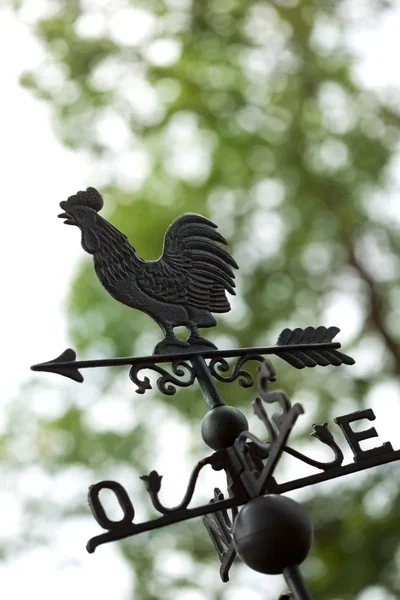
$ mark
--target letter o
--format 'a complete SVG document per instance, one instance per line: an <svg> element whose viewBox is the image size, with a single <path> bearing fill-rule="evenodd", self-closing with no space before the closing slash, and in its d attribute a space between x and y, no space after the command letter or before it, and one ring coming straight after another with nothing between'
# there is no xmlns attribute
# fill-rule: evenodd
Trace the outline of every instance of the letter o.
<svg viewBox="0 0 400 600"><path fill-rule="evenodd" d="M130 499L124 487L117 482L109 480L105 480L90 486L88 496L88 502L94 517L102 528L108 530L114 530L131 524L134 518L135 514L134 508ZM124 516L119 520L115 521L108 518L99 497L99 494L102 489L109 489L114 493L123 512Z"/></svg>

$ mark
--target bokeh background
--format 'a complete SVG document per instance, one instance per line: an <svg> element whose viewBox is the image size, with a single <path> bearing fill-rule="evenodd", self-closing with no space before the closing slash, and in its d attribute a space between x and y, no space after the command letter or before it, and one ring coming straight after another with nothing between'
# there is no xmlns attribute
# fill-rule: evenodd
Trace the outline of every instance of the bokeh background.
<svg viewBox="0 0 400 600"><path fill-rule="evenodd" d="M124 369L89 373L83 386L48 375L28 375L29 364L53 358L71 344L81 358L150 353L160 334L152 320L115 302L101 288L79 243L79 232L57 222L58 202L89 185L100 188L106 200L105 215L128 235L140 255L150 260L160 255L165 228L180 212L200 212L216 221L240 267L237 296L210 336L220 348L272 344L282 327L337 325L346 351L357 359L356 366L298 372L276 358L279 386L306 408L293 445L323 460L331 457L308 438L312 423L328 421L338 443L344 441L332 417L365 407L374 408L379 439L364 443L363 449L389 441L398 448L400 349L400 228L399 159L400 98L398 69L400 17L399 4L380 0L330 2L285 0L262 2L246 0L23 0L3 3L0 12L0 46L2 53L1 134L3 208L2 247L2 352L0 536L2 586L9 600L27 596L64 599L91 593L100 599L181 600L275 600L285 588L280 577L266 577L235 564L229 585L219 582L219 562L201 522L185 523L101 548L90 557L84 548L88 538L100 532L86 505L86 488L101 479L116 479L128 489L140 521L152 516L139 476L155 468L164 475L163 501L174 505L181 499L193 462L209 453L198 433L205 406L196 387L166 398L153 393L136 396ZM400 529L399 466L391 465L291 494L306 505L315 525L315 543L303 570L315 598L322 600L391 600L400 598ZM241 407L257 431L250 407L256 391L220 386L228 403ZM224 486L219 474L208 473L202 478L195 502L208 502L214 485ZM278 475L282 480L312 471L292 459L286 459ZM351 451L343 444L346 460L352 461ZM106 496L111 516L116 508Z"/></svg>

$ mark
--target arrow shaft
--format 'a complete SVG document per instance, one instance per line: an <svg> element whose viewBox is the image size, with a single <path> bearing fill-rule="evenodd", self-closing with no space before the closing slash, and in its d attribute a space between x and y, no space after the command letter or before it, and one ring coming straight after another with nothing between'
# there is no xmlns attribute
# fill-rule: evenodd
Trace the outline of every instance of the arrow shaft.
<svg viewBox="0 0 400 600"><path fill-rule="evenodd" d="M201 352L174 353L163 355L154 355L143 357L125 357L110 359L98 359L79 361L73 361L51 362L34 365L30 368L34 371L46 371L48 367L55 366L59 368L72 366L77 369L85 368L106 367L133 365L144 362L150 362L154 364L169 362L179 359L186 360L190 360L198 358L216 358L214 357L229 358L239 357L249 354L258 353L262 355L279 355L285 352L318 349L337 349L341 347L341 344L337 342L326 342L328 343L295 344L289 345L249 348L226 350L212 350Z"/></svg>

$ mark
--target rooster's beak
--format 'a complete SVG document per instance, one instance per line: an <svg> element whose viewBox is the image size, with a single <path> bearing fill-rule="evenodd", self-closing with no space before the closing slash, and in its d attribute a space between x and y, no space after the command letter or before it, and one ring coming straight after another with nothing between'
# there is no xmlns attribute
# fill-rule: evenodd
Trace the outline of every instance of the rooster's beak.
<svg viewBox="0 0 400 600"><path fill-rule="evenodd" d="M64 224L75 225L75 222L68 213L65 212L58 215L58 218L62 218L65 219Z"/></svg>

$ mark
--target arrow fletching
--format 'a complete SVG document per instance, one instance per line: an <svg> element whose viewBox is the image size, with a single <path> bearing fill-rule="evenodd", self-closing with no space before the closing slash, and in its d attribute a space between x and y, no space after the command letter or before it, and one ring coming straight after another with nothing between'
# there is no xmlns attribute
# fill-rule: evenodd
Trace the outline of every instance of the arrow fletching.
<svg viewBox="0 0 400 600"><path fill-rule="evenodd" d="M339 366L343 364L350 365L355 363L354 359L334 348L327 348L323 345L331 343L335 336L339 333L340 329L336 327L328 327L321 326L316 328L308 327L305 329L297 328L293 330L287 328L282 331L277 340L276 346L301 345L302 347L298 349L291 349L285 352L279 352L278 356L297 369L301 369L306 367L325 366L331 365L335 366ZM308 344L313 345L312 348L303 347ZM321 347L315 347L316 344L321 344Z"/></svg>
<svg viewBox="0 0 400 600"><path fill-rule="evenodd" d="M50 361L31 366L31 370L36 371L42 371L54 373L67 377L78 382L83 382L84 378L78 369L73 365L76 361L76 354L73 349L69 348L56 358Z"/></svg>

